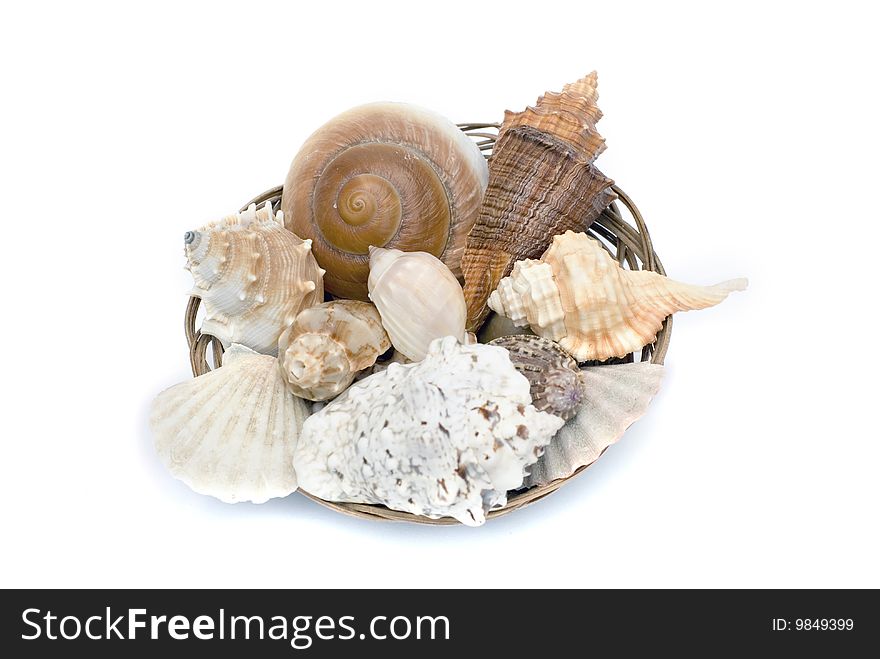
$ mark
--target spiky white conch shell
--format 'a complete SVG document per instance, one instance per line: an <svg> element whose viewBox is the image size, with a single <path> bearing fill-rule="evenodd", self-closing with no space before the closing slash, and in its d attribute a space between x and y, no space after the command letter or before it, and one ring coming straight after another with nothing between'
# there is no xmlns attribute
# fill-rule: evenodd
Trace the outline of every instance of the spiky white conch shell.
<svg viewBox="0 0 880 659"><path fill-rule="evenodd" d="M536 464L532 466L524 484L529 487L542 485L571 476L580 468L594 462L606 448L616 442L631 424L643 416L660 386L664 370L663 366L646 362L594 366L581 369L584 386L584 397L575 414L557 433Z"/></svg>
<svg viewBox="0 0 880 659"><path fill-rule="evenodd" d="M465 341L466 308L461 287L454 275L439 259L425 252L403 252L399 250L370 247L370 271L368 281L369 296L380 313L383 324L395 348L414 362L423 359L431 342L439 337L452 336L461 341Z"/></svg>
<svg viewBox="0 0 880 659"><path fill-rule="evenodd" d="M311 240L304 241L284 228L282 213L274 214L269 201L258 210L254 203L245 211L187 233L186 256L195 284L191 294L201 299L206 314L200 331L218 338L225 348L237 342L264 354L276 355L278 337L302 309L323 302L323 274L311 252Z"/></svg>
<svg viewBox="0 0 880 659"><path fill-rule="evenodd" d="M491 309L509 318L518 326L529 325L537 335L556 341L579 361L598 360L624 356L652 342L666 317L674 312L707 308L723 301L730 292L744 290L748 283L746 279L735 279L711 286L698 286L678 282L651 271L624 270L597 241L583 233L567 232L555 237L551 246L539 260L527 259L516 263L510 276L503 279L488 300Z"/></svg>
<svg viewBox="0 0 880 659"><path fill-rule="evenodd" d="M433 518L449 516L474 527L483 523L488 510L505 504L507 491L521 486L527 467L534 463L563 421L559 417L536 410L530 403L529 382L514 369L504 349L479 344L462 345L451 336L433 341L424 360L413 364L391 364L387 369L353 385L340 396L306 421L293 457L301 489L326 500L382 504L390 508Z"/></svg>
<svg viewBox="0 0 880 659"><path fill-rule="evenodd" d="M374 305L356 300L335 300L303 310L279 338L279 363L283 376L293 394L315 401L325 400L336 396L350 384L359 372L372 366L378 357L391 347L390 341L381 323L381 319Z"/></svg>
<svg viewBox="0 0 880 659"><path fill-rule="evenodd" d="M210 495L229 503L244 501L261 503L271 498L286 496L297 489L296 475L292 467L293 451L303 423L308 414L307 404L287 391L274 357L259 354L235 343L224 354L223 367L165 390L153 402L150 419L156 451L168 470L198 493Z"/></svg>

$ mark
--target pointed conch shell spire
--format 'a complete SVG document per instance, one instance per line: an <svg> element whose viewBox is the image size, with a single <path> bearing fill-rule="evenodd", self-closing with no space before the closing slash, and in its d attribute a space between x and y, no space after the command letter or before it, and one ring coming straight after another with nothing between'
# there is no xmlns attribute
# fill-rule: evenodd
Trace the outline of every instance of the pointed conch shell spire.
<svg viewBox="0 0 880 659"><path fill-rule="evenodd" d="M540 260L524 260L516 264L510 277L503 279L488 301L492 310L509 318L518 326L529 325L537 335L556 341L579 361L598 360L624 356L652 342L667 316L678 311L697 310L713 306L724 300L730 292L745 290L748 280L735 279L712 286L691 285L675 281L652 271L632 271L623 269L597 241L583 233L568 232L554 238L551 246Z"/></svg>
<svg viewBox="0 0 880 659"><path fill-rule="evenodd" d="M217 337L225 348L236 342L264 354L276 355L278 336L295 318L299 311L323 301L322 274L310 250L311 242L303 240L284 228L282 212L274 214L270 201L260 208L253 203L244 211L185 234L185 250L187 265L195 284L192 295L201 298L205 311L201 332Z"/></svg>
<svg viewBox="0 0 880 659"><path fill-rule="evenodd" d="M468 309L468 328L474 331L481 325L488 313L486 303L490 294L518 260L538 257L547 247L552 236L571 230L581 231L587 228L616 197L612 189L613 182L594 166L594 161L605 148L605 142L595 127L602 115L597 105L597 76L595 72L567 86L560 93L546 92L535 105L520 112L506 112L489 164L490 176L478 219L468 235L462 266L465 282L464 293Z"/></svg>

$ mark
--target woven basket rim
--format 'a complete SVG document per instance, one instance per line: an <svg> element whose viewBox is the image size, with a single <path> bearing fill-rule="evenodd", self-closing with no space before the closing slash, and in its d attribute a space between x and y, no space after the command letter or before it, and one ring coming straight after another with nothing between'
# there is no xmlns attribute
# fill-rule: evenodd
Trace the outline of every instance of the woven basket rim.
<svg viewBox="0 0 880 659"><path fill-rule="evenodd" d="M599 239L617 261L629 268L651 270L665 275L665 269L656 253L646 224L638 208L629 196L616 183L613 188L620 202L627 210L633 224L628 223L619 210L617 202L613 202L588 229L587 233ZM199 298L191 296L186 307L184 322L192 372L196 377L212 370L206 356L210 345L215 368L222 364L223 349L219 341L197 329L197 316L200 304ZM460 521L447 517L435 519L390 509L382 505L332 502L324 500L302 490L296 491L321 505L347 515L369 520L407 522L434 525L459 525ZM571 476L543 485L512 493L504 506L487 512L486 519L493 519L513 512L545 498L582 473L604 454L604 450L595 460L577 469ZM672 317L668 316L654 342L641 349L639 360L662 365L671 339ZM459 128L471 137L488 158L497 135L485 129L497 130L501 124L477 122L458 124ZM249 200L240 210L244 210L251 204L259 205L269 201L275 209L280 205L283 186L276 186ZM619 361L634 361L637 356L633 353Z"/></svg>

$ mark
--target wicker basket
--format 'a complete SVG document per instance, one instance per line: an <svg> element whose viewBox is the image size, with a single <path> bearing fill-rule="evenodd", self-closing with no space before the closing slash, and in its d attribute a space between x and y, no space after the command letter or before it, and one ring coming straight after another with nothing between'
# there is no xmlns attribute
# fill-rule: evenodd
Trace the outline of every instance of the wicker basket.
<svg viewBox="0 0 880 659"><path fill-rule="evenodd" d="M616 203L612 203L591 226L587 233L600 241L624 268L650 270L665 274L662 264L654 251L651 239L641 214L627 194L615 185L614 189L622 205L627 209L630 220L625 219ZM197 377L211 370L207 355L210 345L214 367L222 365L223 347L213 336L200 333L197 327L197 316L200 302L198 298L190 297L185 314L185 329L193 375ZM352 503L340 503L325 501L300 490L301 494L326 507L356 517L373 520L404 521L435 525L460 524L457 520L450 518L432 519L389 509L383 506ZM486 516L490 519L505 515L552 494L564 484L585 470L590 465L585 465L571 476L545 485L511 493L504 507L490 511ZM474 140L488 159L494 144L499 123L466 123L458 126ZM671 316L666 319L654 343L642 348L638 359L662 365L669 343L672 323ZM252 203L261 204L269 200L276 211L280 206L283 187L279 186L266 191L243 206L242 211ZM616 362L633 362L637 355L631 354Z"/></svg>

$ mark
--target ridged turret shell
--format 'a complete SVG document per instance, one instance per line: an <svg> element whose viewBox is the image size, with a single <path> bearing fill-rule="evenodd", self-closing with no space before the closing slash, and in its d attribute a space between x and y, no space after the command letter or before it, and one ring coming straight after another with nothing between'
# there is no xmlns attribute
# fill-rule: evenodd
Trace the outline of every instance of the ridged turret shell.
<svg viewBox="0 0 880 659"><path fill-rule="evenodd" d="M395 348L415 362L424 358L430 343L437 338L452 336L461 341L465 341L465 305L461 287L452 273L439 259L425 252L404 252L394 249L370 248L369 295L381 315L382 322Z"/></svg>
<svg viewBox="0 0 880 659"><path fill-rule="evenodd" d="M226 349L233 343L241 344L263 354L276 355L278 337L302 309L323 302L322 272L310 251L311 241L304 241L283 227L283 213L274 214L268 201L259 211L253 203L249 209L185 234L185 253L195 286L191 294L201 299L206 314L200 330L219 339Z"/></svg>
<svg viewBox="0 0 880 659"><path fill-rule="evenodd" d="M518 260L538 257L547 247L552 237L570 229L581 231L587 228L616 197L612 189L613 182L597 169L594 162L606 145L595 128L602 114L598 108L597 78L594 72L579 81L564 86L561 93L548 92L539 98L535 106L518 113L507 111L489 163L489 183L477 221L469 233L462 264L465 281L464 292L468 310L468 329L476 330L488 314L486 303L490 294Z"/></svg>
<svg viewBox="0 0 880 659"><path fill-rule="evenodd" d="M378 356L389 350L391 344L378 312L372 304L350 300L336 300L303 310L279 339L279 366L286 382L294 394L313 401L326 400L339 394L353 381L358 372L373 365Z"/></svg>
<svg viewBox="0 0 880 659"><path fill-rule="evenodd" d="M526 260L517 262L510 277L503 279L488 301L493 311L507 316L518 326L529 325L536 334L557 342L579 361L598 360L624 356L652 342L667 316L677 311L696 310L713 306L724 300L730 292L744 290L748 280L735 279L712 286L700 286L681 283L651 271L632 271L623 269L597 241L585 234L569 232L554 238L551 246L540 260Z"/></svg>
<svg viewBox="0 0 880 659"><path fill-rule="evenodd" d="M261 503L273 497L284 497L297 489L297 483L292 458L301 427L308 414L307 403L288 392L279 370L276 358L259 354L236 343L225 352L222 367L163 391L154 401L150 419L156 451L168 470L195 491L232 503L246 501Z"/></svg>
<svg viewBox="0 0 880 659"><path fill-rule="evenodd" d="M663 366L645 362L625 364L592 366L581 370L584 387L584 396L573 417L559 430L536 464L530 468L530 474L525 481L526 486L542 485L571 476L579 469L594 462L606 448L617 441L629 426L644 415L652 399L659 389L664 370Z"/></svg>
<svg viewBox="0 0 880 659"><path fill-rule="evenodd" d="M434 341L424 361L407 365L396 364L351 386L342 395L307 420L293 459L302 489L325 500L370 503L433 518L451 516L472 527L484 523L487 511L505 504L507 491L521 487L527 466L533 464L564 420L536 410L530 403L529 382L514 369L504 349L483 345L460 345L452 336Z"/></svg>
<svg viewBox="0 0 880 659"><path fill-rule="evenodd" d="M460 264L468 231L476 219L488 178L487 163L476 145L450 121L430 111L415 106L398 103L375 103L354 108L330 120L306 141L292 163L283 189L282 204L288 228L303 237L313 239L317 262L326 269L325 286L336 297L366 300L370 246L394 248L404 251L424 251L440 258L458 278L461 273Z"/></svg>
<svg viewBox="0 0 880 659"><path fill-rule="evenodd" d="M584 396L584 384L576 360L553 341L536 336L524 335L514 335L498 338L488 344L504 348L508 351L513 367L529 381L532 404L540 411L544 411L568 420L574 415Z"/></svg>

